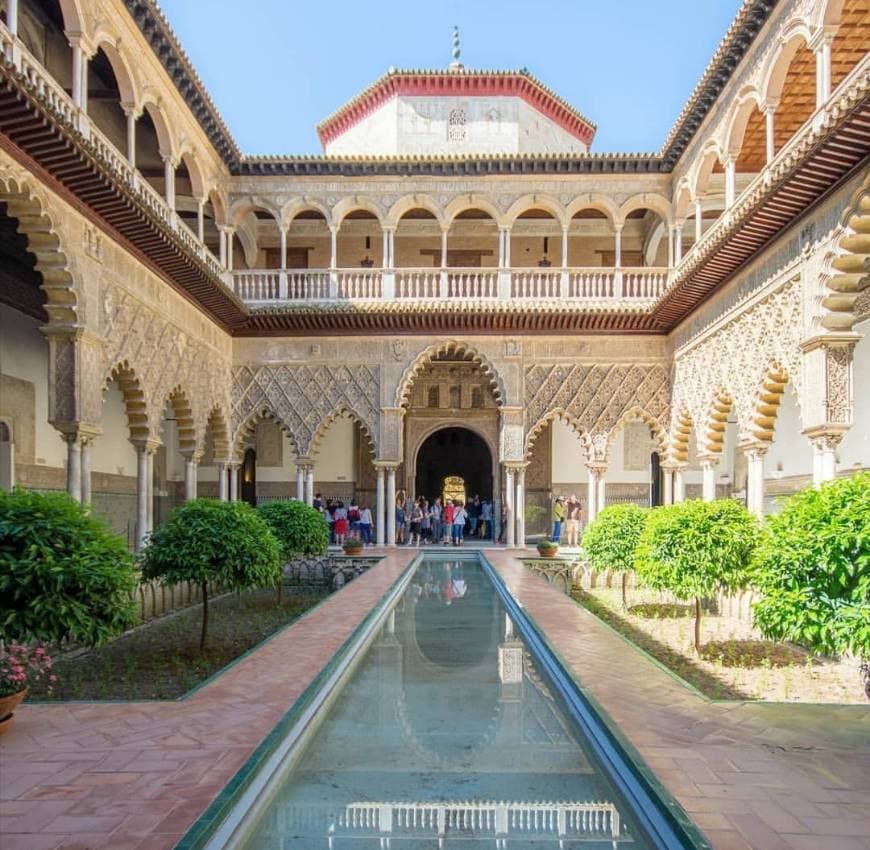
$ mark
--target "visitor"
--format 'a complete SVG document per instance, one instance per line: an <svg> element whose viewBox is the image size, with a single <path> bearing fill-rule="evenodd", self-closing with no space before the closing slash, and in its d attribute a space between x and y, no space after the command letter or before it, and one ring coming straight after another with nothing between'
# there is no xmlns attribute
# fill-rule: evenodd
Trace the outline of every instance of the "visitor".
<svg viewBox="0 0 870 850"><path fill-rule="evenodd" d="M508 511L506 503L503 501L500 508L500 525L498 542L501 544L505 544L506 540L506 534L508 522Z"/></svg>
<svg viewBox="0 0 870 850"><path fill-rule="evenodd" d="M566 505L566 545L574 547L579 546L579 536L581 517L581 505L575 494L572 494Z"/></svg>
<svg viewBox="0 0 870 850"><path fill-rule="evenodd" d="M492 530L493 508L491 501L485 499L481 504L480 527L480 538L487 540L492 536Z"/></svg>
<svg viewBox="0 0 870 850"><path fill-rule="evenodd" d="M336 542L335 529L335 514L336 506L331 499L327 501L325 512L325 516L328 527L329 535L329 544L334 546Z"/></svg>
<svg viewBox="0 0 870 850"><path fill-rule="evenodd" d="M452 535L453 545L457 546L461 546L463 542L465 527L468 516L462 502L457 502L454 509L452 527Z"/></svg>
<svg viewBox="0 0 870 850"><path fill-rule="evenodd" d="M334 517L335 519L335 531L336 541L339 546L343 545L346 539L348 531L348 512L341 500L336 505Z"/></svg>
<svg viewBox="0 0 870 850"><path fill-rule="evenodd" d="M565 519L566 513L564 503L561 497L557 497L555 503L553 510L553 523L552 542L557 544L560 542L562 525Z"/></svg>
<svg viewBox="0 0 870 850"><path fill-rule="evenodd" d="M347 511L349 524L350 538L358 540L360 539L360 509L355 498L351 498L351 503Z"/></svg>
<svg viewBox="0 0 870 850"><path fill-rule="evenodd" d="M450 536L452 532L452 528L455 509L454 500L447 500L444 510L444 520L443 539L444 545L448 545Z"/></svg>
<svg viewBox="0 0 870 850"><path fill-rule="evenodd" d="M372 538L372 514L367 504L364 504L360 511L360 516L359 525L361 538L364 545L373 545Z"/></svg>
<svg viewBox="0 0 870 850"><path fill-rule="evenodd" d="M473 537L477 535L479 516L480 518L480 500L479 495L475 495L469 504L466 511L468 519L468 536Z"/></svg>
<svg viewBox="0 0 870 850"><path fill-rule="evenodd" d="M399 495L396 500L395 510L396 538L396 543L400 545L404 544L406 540L405 535L405 503Z"/></svg>
<svg viewBox="0 0 870 850"><path fill-rule="evenodd" d="M421 525L421 536L424 543L428 543L430 539L431 527L431 511L428 502L425 498L420 498L420 505L422 514Z"/></svg>
<svg viewBox="0 0 870 850"><path fill-rule="evenodd" d="M440 543L442 539L442 525L443 511L440 497L436 497L431 509L431 539L433 543Z"/></svg>
<svg viewBox="0 0 870 850"><path fill-rule="evenodd" d="M421 504L415 501L410 518L410 534L409 545L419 547L421 539L421 527L423 515Z"/></svg>
<svg viewBox="0 0 870 850"><path fill-rule="evenodd" d="M314 499L312 505L317 511L322 511L323 507L323 503L321 493L315 493Z"/></svg>

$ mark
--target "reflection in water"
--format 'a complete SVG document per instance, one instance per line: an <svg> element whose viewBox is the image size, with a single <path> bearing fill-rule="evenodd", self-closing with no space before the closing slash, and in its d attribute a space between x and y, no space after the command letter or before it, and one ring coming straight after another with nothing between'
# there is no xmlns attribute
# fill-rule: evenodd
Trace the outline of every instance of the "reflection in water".
<svg viewBox="0 0 870 850"><path fill-rule="evenodd" d="M408 850L442 847L483 848L585 848L648 847L614 790L593 764L580 735L540 677L478 562L425 559L379 635L274 794L258 814L242 846L255 849L310 850L317 848L402 848Z"/></svg>

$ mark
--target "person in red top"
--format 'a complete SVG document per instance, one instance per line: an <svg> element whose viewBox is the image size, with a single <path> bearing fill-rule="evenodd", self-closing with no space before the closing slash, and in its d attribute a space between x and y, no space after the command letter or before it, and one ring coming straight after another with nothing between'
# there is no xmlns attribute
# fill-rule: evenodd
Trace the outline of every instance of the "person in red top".
<svg viewBox="0 0 870 850"><path fill-rule="evenodd" d="M443 541L445 545L449 545L449 537L452 527L455 508L452 500L448 500L444 509L444 521L443 525L444 529L444 537Z"/></svg>

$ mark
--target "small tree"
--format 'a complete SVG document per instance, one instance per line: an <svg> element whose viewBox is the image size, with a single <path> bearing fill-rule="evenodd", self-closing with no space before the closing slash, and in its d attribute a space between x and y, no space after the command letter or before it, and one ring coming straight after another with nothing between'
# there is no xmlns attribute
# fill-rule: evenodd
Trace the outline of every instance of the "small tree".
<svg viewBox="0 0 870 850"><path fill-rule="evenodd" d="M136 611L132 598L137 582L132 558L123 539L85 508L63 493L41 494L17 488L10 492L0 491L0 639L7 641L57 641L65 639L88 645L94 645L135 625Z"/></svg>
<svg viewBox="0 0 870 850"><path fill-rule="evenodd" d="M668 590L679 600L695 600L694 644L696 652L700 652L701 599L722 589L731 591L746 588L750 577L749 564L757 539L758 529L756 519L742 506L730 499L707 502L691 500L651 512L637 547L635 565L639 578L654 589Z"/></svg>
<svg viewBox="0 0 870 850"><path fill-rule="evenodd" d="M754 604L756 624L764 635L775 640L789 640L805 645L815 652L830 654L850 653L870 658L870 474L862 473L825 484L819 489L807 489L787 499L782 512L770 517L754 560L754 583L762 597Z"/></svg>
<svg viewBox="0 0 870 850"><path fill-rule="evenodd" d="M300 555L321 555L327 551L329 540L328 528L321 513L314 508L299 500L266 502L258 506L257 512L267 524L280 544L284 563ZM277 586L278 603L281 603L281 574L279 570Z"/></svg>
<svg viewBox="0 0 870 850"><path fill-rule="evenodd" d="M614 505L604 508L583 532L582 545L592 567L597 570L617 570L622 572L622 607L627 607L627 583L628 573L634 569L635 552L649 512L645 509L631 503Z"/></svg>
<svg viewBox="0 0 870 850"><path fill-rule="evenodd" d="M208 585L212 582L231 590L238 591L274 585L280 573L280 546L268 526L252 507L243 502L199 499L186 502L174 510L168 522L155 530L143 554L141 565L144 577L175 583L186 581L200 584L203 600L203 607L200 652L205 648L208 625Z"/></svg>

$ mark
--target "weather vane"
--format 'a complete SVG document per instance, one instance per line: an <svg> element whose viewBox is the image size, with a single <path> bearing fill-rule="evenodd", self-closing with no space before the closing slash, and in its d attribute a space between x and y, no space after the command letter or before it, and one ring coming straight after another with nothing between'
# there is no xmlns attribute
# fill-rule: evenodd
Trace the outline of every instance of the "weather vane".
<svg viewBox="0 0 870 850"><path fill-rule="evenodd" d="M454 26L453 30L452 47L452 60L449 66L449 70L463 70L464 66L460 60L461 53L460 44L459 30L458 26Z"/></svg>

